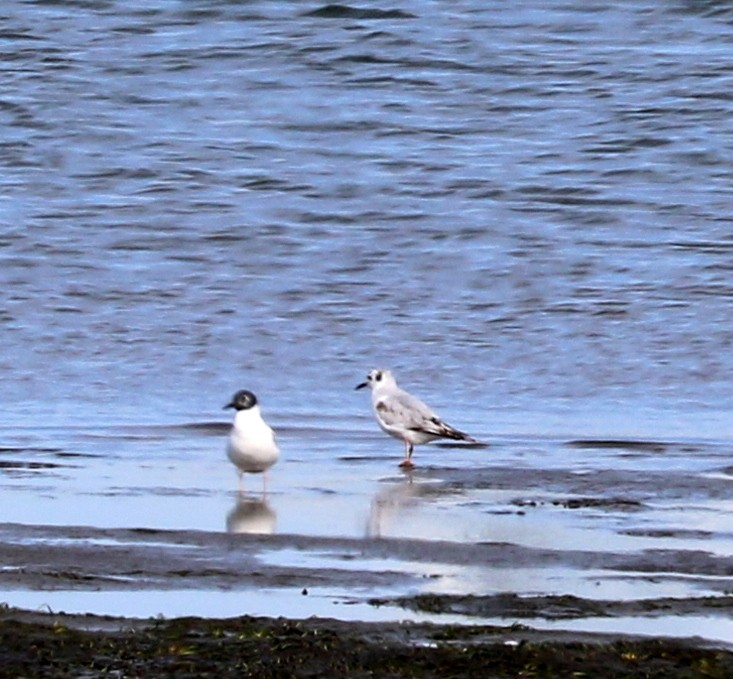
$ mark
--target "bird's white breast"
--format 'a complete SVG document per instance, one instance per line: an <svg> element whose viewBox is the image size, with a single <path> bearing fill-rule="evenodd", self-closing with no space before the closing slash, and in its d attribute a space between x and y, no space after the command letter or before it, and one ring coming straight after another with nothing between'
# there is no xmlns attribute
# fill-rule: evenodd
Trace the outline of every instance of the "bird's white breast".
<svg viewBox="0 0 733 679"><path fill-rule="evenodd" d="M227 452L229 459L242 471L252 473L262 472L271 466L278 459L279 453L273 431L262 418L258 406L246 410L242 410L237 412L229 437Z"/></svg>

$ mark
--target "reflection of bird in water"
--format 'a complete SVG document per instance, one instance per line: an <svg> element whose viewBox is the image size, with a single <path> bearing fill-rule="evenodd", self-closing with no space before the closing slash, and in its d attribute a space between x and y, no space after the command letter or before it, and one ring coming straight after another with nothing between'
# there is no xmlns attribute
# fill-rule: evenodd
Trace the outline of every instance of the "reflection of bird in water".
<svg viewBox="0 0 733 679"><path fill-rule="evenodd" d="M276 526L276 514L266 501L241 496L227 516L226 525L227 532L234 533L261 534L274 534Z"/></svg>
<svg viewBox="0 0 733 679"><path fill-rule="evenodd" d="M381 489L372 499L365 537L395 537L404 538L409 537L425 540L433 540L441 533L451 535L460 529L460 523L450 519L448 527L438 525L439 515L435 511L436 507L444 506L445 499L464 494L461 489L443 481L426 479L413 481L413 473L407 473L404 481L391 484Z"/></svg>
<svg viewBox="0 0 733 679"><path fill-rule="evenodd" d="M233 425L230 431L227 448L227 453L230 460L238 469L240 492L243 487L243 473L263 473L277 461L279 454L279 450L275 442L275 436L273 431L262 418L256 395L246 390L239 390L224 408L234 408L236 411ZM263 491L266 487L266 478L263 474Z"/></svg>
<svg viewBox="0 0 733 679"><path fill-rule="evenodd" d="M405 446L405 457L399 466L411 469L414 465L411 459L414 446L442 438L467 441L473 443L478 443L475 439L443 422L428 406L415 397L398 387L394 377L389 370L374 369L368 373L367 380L356 387L358 389L368 386L372 389L372 404L375 416L380 427L388 434L404 442Z"/></svg>
<svg viewBox="0 0 733 679"><path fill-rule="evenodd" d="M413 504L421 494L420 484L413 485L411 473L406 482L391 485L383 489L373 497L370 507L370 513L366 533L366 537L382 537L388 528L392 520L400 511Z"/></svg>

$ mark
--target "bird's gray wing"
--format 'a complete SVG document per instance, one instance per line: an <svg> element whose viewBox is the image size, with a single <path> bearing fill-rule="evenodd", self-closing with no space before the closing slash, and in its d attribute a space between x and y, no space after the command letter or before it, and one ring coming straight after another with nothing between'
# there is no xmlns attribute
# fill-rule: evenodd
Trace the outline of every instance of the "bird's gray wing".
<svg viewBox="0 0 733 679"><path fill-rule="evenodd" d="M387 395L377 401L375 405L381 419L387 427L396 427L450 439L474 441L473 438L442 421L426 404L406 392L400 391Z"/></svg>
<svg viewBox="0 0 733 679"><path fill-rule="evenodd" d="M386 395L378 400L375 407L385 425L434 434L438 436L442 436L439 419L432 410L420 400L405 392L401 391Z"/></svg>

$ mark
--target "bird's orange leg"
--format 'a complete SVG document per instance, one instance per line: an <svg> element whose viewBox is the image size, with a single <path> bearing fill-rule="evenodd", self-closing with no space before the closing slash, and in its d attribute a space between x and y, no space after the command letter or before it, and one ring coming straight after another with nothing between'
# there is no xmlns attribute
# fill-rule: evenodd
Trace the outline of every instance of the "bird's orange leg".
<svg viewBox="0 0 733 679"><path fill-rule="evenodd" d="M411 469L415 466L411 459L414 447L410 442L405 439L405 457L399 466L404 469Z"/></svg>

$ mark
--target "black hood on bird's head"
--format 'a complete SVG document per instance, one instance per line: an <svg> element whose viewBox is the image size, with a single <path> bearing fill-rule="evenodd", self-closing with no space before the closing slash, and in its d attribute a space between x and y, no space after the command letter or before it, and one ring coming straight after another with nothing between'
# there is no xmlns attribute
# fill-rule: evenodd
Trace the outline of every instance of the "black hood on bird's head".
<svg viewBox="0 0 733 679"><path fill-rule="evenodd" d="M255 406L258 402L255 394L247 390L241 390L236 392L229 403L223 409L232 408L236 409L237 411L249 409Z"/></svg>

